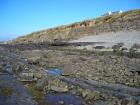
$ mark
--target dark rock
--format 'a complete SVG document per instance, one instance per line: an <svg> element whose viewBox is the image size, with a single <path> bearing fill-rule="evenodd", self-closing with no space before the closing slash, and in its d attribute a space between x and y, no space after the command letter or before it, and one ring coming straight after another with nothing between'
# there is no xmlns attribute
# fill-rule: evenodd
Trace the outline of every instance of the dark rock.
<svg viewBox="0 0 140 105"><path fill-rule="evenodd" d="M42 90L48 85L48 79L47 75L44 75L42 78L37 81L36 88Z"/></svg>

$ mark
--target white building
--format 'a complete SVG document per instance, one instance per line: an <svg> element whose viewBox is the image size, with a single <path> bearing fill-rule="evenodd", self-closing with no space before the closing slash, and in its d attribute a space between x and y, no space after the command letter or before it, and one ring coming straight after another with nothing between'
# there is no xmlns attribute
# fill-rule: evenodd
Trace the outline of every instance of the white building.
<svg viewBox="0 0 140 105"><path fill-rule="evenodd" d="M124 12L121 10L119 11L113 11L115 12L109 11L108 13L101 15L103 16L107 16L111 15L120 14Z"/></svg>
<svg viewBox="0 0 140 105"><path fill-rule="evenodd" d="M119 12L120 14L124 12L122 11L121 9Z"/></svg>
<svg viewBox="0 0 140 105"><path fill-rule="evenodd" d="M107 13L110 15L113 13L110 11Z"/></svg>

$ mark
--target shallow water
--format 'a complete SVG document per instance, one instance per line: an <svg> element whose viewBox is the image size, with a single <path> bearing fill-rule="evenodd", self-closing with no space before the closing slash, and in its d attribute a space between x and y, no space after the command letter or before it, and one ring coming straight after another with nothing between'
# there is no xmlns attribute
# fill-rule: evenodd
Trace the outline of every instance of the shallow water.
<svg viewBox="0 0 140 105"><path fill-rule="evenodd" d="M47 104L52 105L61 105L60 102L64 102L64 104L62 105L83 105L83 102L81 98L77 96L67 93L60 93L56 94L52 93L48 93L46 97L45 98L45 99L47 103Z"/></svg>
<svg viewBox="0 0 140 105"><path fill-rule="evenodd" d="M51 75L60 76L61 76L61 70L59 69L55 69L51 70L47 70L47 73Z"/></svg>

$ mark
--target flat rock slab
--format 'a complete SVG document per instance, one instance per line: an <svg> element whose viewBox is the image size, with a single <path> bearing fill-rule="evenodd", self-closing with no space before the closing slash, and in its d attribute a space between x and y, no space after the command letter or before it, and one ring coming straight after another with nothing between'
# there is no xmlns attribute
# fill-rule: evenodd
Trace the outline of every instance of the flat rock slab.
<svg viewBox="0 0 140 105"><path fill-rule="evenodd" d="M17 79L12 76L13 75L6 74L2 74L1 72L0 77L0 105L37 105L37 102L33 100L31 96L27 93L27 91L24 87L24 85L23 85L16 80Z"/></svg>
<svg viewBox="0 0 140 105"><path fill-rule="evenodd" d="M56 94L48 93L46 97L44 98L47 100L47 104L50 105L85 105L83 101L80 97L66 93L62 93Z"/></svg>
<svg viewBox="0 0 140 105"><path fill-rule="evenodd" d="M73 65L69 65L68 64L64 65L64 66L62 70L62 75L65 76L72 75L74 71L73 67L71 66Z"/></svg>
<svg viewBox="0 0 140 105"><path fill-rule="evenodd" d="M97 91L101 93L109 94L113 96L118 97L120 99L130 99L131 102L131 100L138 101L139 103L140 98L139 93L140 95L140 89L132 88L124 85L116 84L106 84L93 80L85 80L81 78L80 79L76 78L61 77L60 79L63 81L67 82L73 85L77 85L81 87L81 88L85 88L90 90L93 91Z"/></svg>

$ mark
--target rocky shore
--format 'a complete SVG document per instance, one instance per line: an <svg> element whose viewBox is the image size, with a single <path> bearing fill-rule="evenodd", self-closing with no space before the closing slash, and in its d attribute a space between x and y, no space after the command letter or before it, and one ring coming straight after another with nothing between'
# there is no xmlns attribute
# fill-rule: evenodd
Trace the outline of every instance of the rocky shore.
<svg viewBox="0 0 140 105"><path fill-rule="evenodd" d="M139 77L140 71L139 72L140 64L140 58L132 58L125 56L116 55L100 54L83 50L72 50L74 49L64 50L60 49L60 47L51 47L45 48L35 47L35 49L21 49L15 46L8 49L8 45L4 46L2 45L0 48L0 57L1 78L3 78L0 83L8 81L14 84L24 84L18 86L18 89L23 89L27 95L28 94L26 98L28 98L29 102L21 95L22 99L20 99L21 105L26 101L27 105L37 105L35 104L44 105L95 105L136 105L140 104L140 96L139 98L140 91L139 87L140 87ZM13 102L14 98L12 98L14 93L13 90L17 90L17 87L12 87L12 93L9 87L6 91L6 96L1 96L0 100L4 100L2 104L6 105L7 100L13 100L9 102ZM0 85L0 89L3 89L2 85ZM55 98L59 96L61 98ZM16 83L13 81L18 81ZM28 97L33 97L29 99Z"/></svg>
<svg viewBox="0 0 140 105"><path fill-rule="evenodd" d="M8 42L2 42L0 45L0 105L140 105L140 38L140 30L140 10L131 10L123 13L110 15L106 16L102 16L95 19L88 20L67 25L35 32Z"/></svg>

